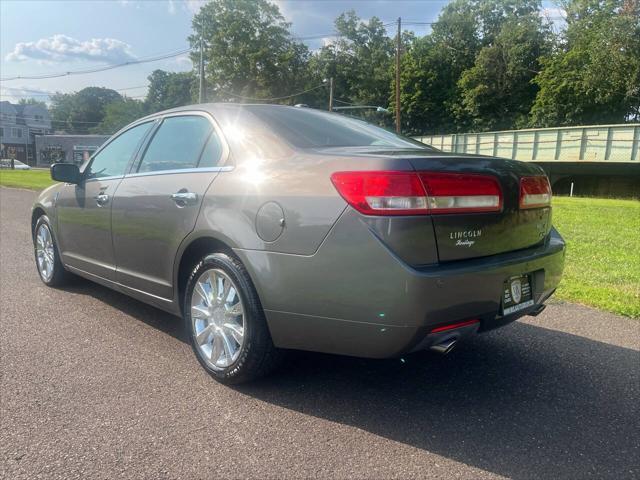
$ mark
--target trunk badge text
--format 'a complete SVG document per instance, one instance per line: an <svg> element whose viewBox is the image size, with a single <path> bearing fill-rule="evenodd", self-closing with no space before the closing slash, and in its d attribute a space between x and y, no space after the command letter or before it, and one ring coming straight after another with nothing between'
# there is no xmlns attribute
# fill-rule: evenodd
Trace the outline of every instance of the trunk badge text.
<svg viewBox="0 0 640 480"><path fill-rule="evenodd" d="M482 232L481 230L471 230L467 231L450 232L450 240L456 240L455 246L470 247L475 244L476 241L471 239L476 238L481 236Z"/></svg>

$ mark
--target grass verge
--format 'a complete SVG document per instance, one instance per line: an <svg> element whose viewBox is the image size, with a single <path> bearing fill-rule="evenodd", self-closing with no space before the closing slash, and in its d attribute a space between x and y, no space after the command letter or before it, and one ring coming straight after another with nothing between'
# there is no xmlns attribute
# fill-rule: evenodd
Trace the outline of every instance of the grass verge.
<svg viewBox="0 0 640 480"><path fill-rule="evenodd" d="M567 242L567 253L563 280L555 295L559 299L591 306L634 318L640 318L640 201L607 199L555 197L553 201L553 223Z"/></svg>
<svg viewBox="0 0 640 480"><path fill-rule="evenodd" d="M53 184L54 182L51 178L49 170L20 170L0 169L0 185L10 187L22 188L36 190L41 190Z"/></svg>

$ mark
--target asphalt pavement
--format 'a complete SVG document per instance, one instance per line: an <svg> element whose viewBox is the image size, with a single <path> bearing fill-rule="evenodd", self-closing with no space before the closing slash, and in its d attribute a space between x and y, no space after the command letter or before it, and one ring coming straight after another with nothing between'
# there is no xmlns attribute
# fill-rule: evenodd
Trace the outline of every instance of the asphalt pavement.
<svg viewBox="0 0 640 480"><path fill-rule="evenodd" d="M89 478L461 478L640 478L640 322L575 305L554 303L541 315L477 337L444 358L427 352L385 362L299 352L290 354L284 368L273 376L250 385L231 388L216 383L199 366L185 340L180 319L85 280L63 289L51 289L40 283L34 263L29 228L33 192L0 187L0 479Z"/></svg>

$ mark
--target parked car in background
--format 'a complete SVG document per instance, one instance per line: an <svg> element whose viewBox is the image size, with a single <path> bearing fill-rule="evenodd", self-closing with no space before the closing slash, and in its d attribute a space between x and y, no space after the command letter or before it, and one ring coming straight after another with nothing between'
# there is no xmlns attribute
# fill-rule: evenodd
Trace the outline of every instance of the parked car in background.
<svg viewBox="0 0 640 480"><path fill-rule="evenodd" d="M551 222L551 189L542 169L532 164L489 157L445 153L358 120L312 109L270 105L206 104L165 111L138 120L114 135L81 168L70 163L51 166L52 179L62 182L42 192L33 206L32 227L38 272L45 285L61 286L71 272L183 317L193 349L202 366L216 379L230 383L245 382L273 370L287 348L375 358L392 357L430 348L445 354L460 340L541 311L561 279L565 244Z"/></svg>
<svg viewBox="0 0 640 480"><path fill-rule="evenodd" d="M10 169L12 168L16 170L29 170L32 168L28 165L23 163L17 160L7 159L0 159L0 168L6 169ZM13 160L13 164L12 166L12 162Z"/></svg>

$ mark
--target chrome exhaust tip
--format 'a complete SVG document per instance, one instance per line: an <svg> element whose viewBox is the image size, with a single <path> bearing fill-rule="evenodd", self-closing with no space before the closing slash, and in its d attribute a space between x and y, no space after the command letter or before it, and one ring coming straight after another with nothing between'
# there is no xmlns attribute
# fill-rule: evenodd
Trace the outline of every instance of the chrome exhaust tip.
<svg viewBox="0 0 640 480"><path fill-rule="evenodd" d="M440 354L445 355L451 352L457 343L457 339L453 338L440 343L431 346L430 349L432 351Z"/></svg>

